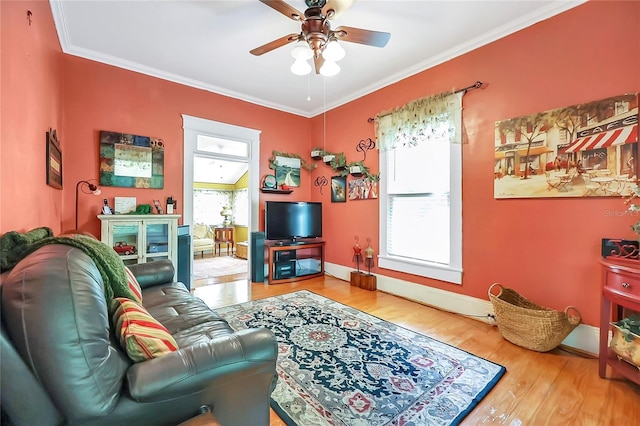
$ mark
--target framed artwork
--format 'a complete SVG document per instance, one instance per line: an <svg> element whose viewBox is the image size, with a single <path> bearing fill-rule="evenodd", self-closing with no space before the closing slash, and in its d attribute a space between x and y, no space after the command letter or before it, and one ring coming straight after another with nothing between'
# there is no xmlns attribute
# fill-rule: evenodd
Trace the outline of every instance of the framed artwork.
<svg viewBox="0 0 640 426"><path fill-rule="evenodd" d="M157 138L107 131L100 131L100 186L111 186L137 188L148 188L161 189L164 185L164 140Z"/></svg>
<svg viewBox="0 0 640 426"><path fill-rule="evenodd" d="M50 128L48 132L46 132L46 181L47 185L51 186L58 189L62 189L62 154L56 131Z"/></svg>
<svg viewBox="0 0 640 426"><path fill-rule="evenodd" d="M277 186L285 185L289 187L300 187L300 172L301 162L299 158L291 157L277 156L275 157L276 171L276 178Z"/></svg>
<svg viewBox="0 0 640 426"><path fill-rule="evenodd" d="M349 181L348 188L348 196L349 200L378 199L378 182L368 178L360 178Z"/></svg>
<svg viewBox="0 0 640 426"><path fill-rule="evenodd" d="M346 202L346 194L347 190L346 185L346 176L335 176L331 178L331 202Z"/></svg>
<svg viewBox="0 0 640 426"><path fill-rule="evenodd" d="M638 93L615 96L591 102L495 122L494 197L498 199L511 198L539 198L629 196L638 176Z"/></svg>

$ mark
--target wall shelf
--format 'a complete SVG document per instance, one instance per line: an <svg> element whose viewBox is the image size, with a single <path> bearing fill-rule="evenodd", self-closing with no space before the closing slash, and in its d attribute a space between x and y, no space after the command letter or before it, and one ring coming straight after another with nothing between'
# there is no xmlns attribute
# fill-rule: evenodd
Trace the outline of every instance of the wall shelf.
<svg viewBox="0 0 640 426"><path fill-rule="evenodd" d="M260 192L267 193L287 194L289 194L293 192L293 190L276 189L272 188L267 188L263 187L259 189L262 191Z"/></svg>

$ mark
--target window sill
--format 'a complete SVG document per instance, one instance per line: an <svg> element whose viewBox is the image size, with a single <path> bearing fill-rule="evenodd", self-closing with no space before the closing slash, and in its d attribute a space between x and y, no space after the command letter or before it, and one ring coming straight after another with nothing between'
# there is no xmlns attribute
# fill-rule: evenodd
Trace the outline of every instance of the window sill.
<svg viewBox="0 0 640 426"><path fill-rule="evenodd" d="M450 266L443 265L432 263L406 260L395 257L387 257L379 256L379 267L392 270L452 283L457 284L462 284L462 269L454 268Z"/></svg>

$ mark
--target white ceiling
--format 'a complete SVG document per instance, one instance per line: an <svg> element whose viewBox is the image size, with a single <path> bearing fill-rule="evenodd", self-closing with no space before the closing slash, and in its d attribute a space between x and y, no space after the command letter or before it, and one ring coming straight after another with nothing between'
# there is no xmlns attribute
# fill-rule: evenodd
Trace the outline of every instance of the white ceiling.
<svg viewBox="0 0 640 426"><path fill-rule="evenodd" d="M220 159L216 159L200 157L194 157L194 182L212 183L229 184L234 185L248 170L248 163L244 162L237 162Z"/></svg>
<svg viewBox="0 0 640 426"><path fill-rule="evenodd" d="M250 55L250 50L288 34L300 32L300 23L292 20L256 0L215 1L189 0L142 1L88 0L49 0L63 52L307 117L311 117L455 57L580 4L585 1L385 1L359 0L331 23L333 28L342 25L392 33L387 47L381 48L343 42L346 57L338 63L343 70L336 77L324 77L313 73L308 76L294 76L289 69L294 60L289 54L294 45L287 45L260 56ZM303 12L307 8L303 0L289 0L288 4ZM461 80L459 88L475 83Z"/></svg>

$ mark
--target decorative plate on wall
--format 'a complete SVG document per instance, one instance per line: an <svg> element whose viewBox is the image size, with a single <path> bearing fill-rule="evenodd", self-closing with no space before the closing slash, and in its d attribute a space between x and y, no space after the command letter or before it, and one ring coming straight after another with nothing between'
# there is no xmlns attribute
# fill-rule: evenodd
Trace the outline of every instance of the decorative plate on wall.
<svg viewBox="0 0 640 426"><path fill-rule="evenodd" d="M264 178L263 183L263 187L272 189L276 188L276 179L275 175L266 175Z"/></svg>

